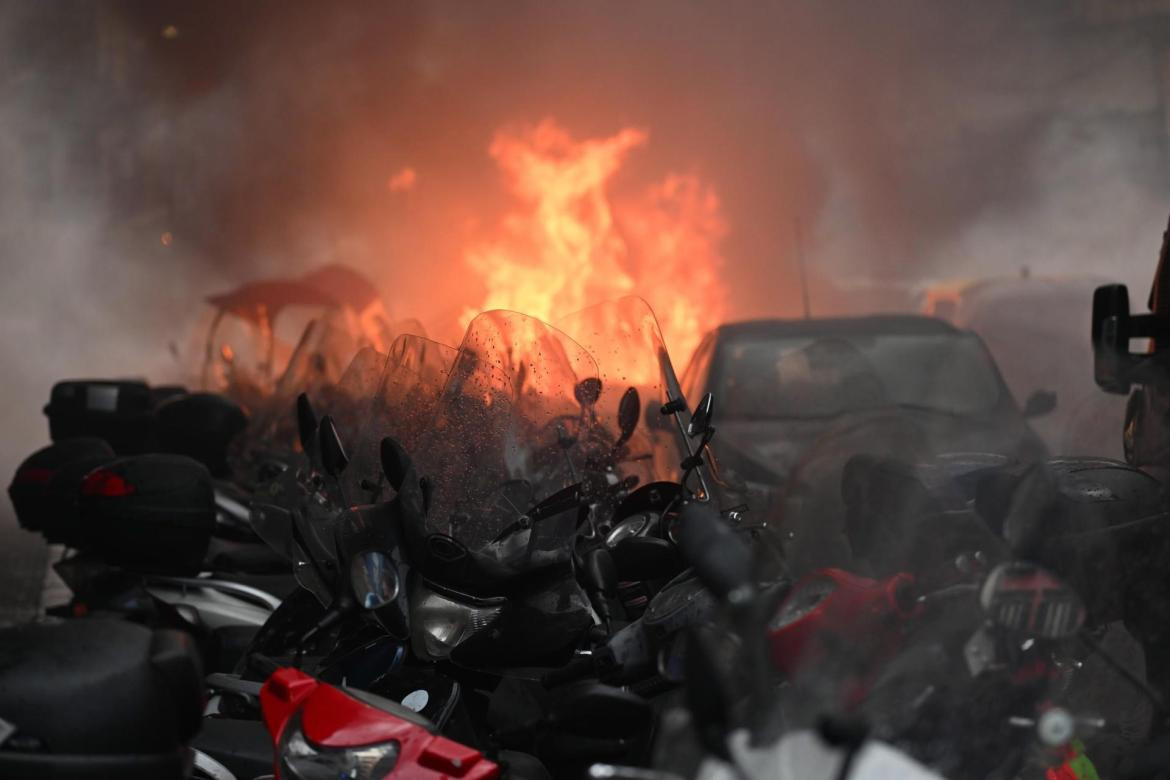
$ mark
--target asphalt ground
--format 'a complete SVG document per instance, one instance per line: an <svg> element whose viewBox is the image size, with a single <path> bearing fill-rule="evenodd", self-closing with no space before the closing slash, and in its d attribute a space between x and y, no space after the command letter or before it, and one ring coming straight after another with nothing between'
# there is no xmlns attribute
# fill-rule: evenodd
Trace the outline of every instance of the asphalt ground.
<svg viewBox="0 0 1170 780"><path fill-rule="evenodd" d="M40 536L20 529L13 516L7 497L3 496L0 501L4 505L0 512L0 626L29 621L37 615L44 583L48 558L48 547Z"/></svg>

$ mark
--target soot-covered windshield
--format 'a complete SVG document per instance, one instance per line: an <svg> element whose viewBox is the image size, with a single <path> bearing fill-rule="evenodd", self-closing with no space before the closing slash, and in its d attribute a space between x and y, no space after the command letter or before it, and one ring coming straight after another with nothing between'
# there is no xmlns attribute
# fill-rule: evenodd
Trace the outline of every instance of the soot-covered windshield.
<svg viewBox="0 0 1170 780"><path fill-rule="evenodd" d="M751 337L734 340L725 347L716 383L723 414L732 419L772 419L829 417L852 412L893 407L920 409L958 415L977 415L995 410L1005 393L1000 376L982 344L973 334L854 334L825 337Z"/></svg>

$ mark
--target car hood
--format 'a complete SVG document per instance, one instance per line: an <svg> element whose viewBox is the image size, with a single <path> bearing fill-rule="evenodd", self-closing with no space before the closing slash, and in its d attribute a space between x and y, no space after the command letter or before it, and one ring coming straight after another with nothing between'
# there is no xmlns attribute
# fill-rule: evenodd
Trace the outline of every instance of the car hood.
<svg viewBox="0 0 1170 780"><path fill-rule="evenodd" d="M836 454L846 457L871 447L880 450L886 445L885 432L892 425L911 431L928 451L923 455L956 452L986 452L1027 460L1045 457L1044 446L1034 432L1020 419L1013 420L995 416L959 417L927 411L897 409L845 414L830 418L770 420L721 420L714 444L721 466L729 468L747 481L775 484L785 481L794 469L816 454ZM841 452L833 453L833 441L840 441Z"/></svg>

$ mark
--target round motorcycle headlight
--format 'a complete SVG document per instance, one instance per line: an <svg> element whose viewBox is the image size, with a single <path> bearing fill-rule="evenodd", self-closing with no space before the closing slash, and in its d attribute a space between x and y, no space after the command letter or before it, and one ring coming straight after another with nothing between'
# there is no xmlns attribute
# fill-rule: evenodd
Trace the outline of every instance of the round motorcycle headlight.
<svg viewBox="0 0 1170 780"><path fill-rule="evenodd" d="M400 747L396 740L367 746L344 748L328 748L315 745L306 738L301 727L301 717L299 712L294 714L286 725L280 741L280 775L285 780L381 780L389 775L397 763Z"/></svg>

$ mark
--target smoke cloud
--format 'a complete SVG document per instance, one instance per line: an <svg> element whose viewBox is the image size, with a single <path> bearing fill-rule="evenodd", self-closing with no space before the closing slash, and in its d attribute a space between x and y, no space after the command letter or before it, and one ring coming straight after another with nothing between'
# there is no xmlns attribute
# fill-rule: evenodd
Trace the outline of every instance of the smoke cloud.
<svg viewBox="0 0 1170 780"><path fill-rule="evenodd" d="M445 333L467 304L483 296L462 266L463 254L508 212L506 185L487 151L498 128L553 117L577 137L605 137L627 126L648 128L651 138L612 183L618 197L632 197L671 172L697 176L718 194L728 229L723 244L731 318L800 314L796 233L801 233L815 312L906 307L910 288L926 281L992 273L1091 273L1120 279L1145 292L1169 201L1161 55L1139 24L1094 25L1066 2L855 0L727 4L669 1L579 4L511 0L493 3L124 2L99 4L0 2L0 352L5 365L3 473L48 436L41 408L53 381L70 376L144 375L161 382L178 376L206 295L255 276L299 272L331 260L351 263L378 281L395 316L419 316L432 333Z"/></svg>

